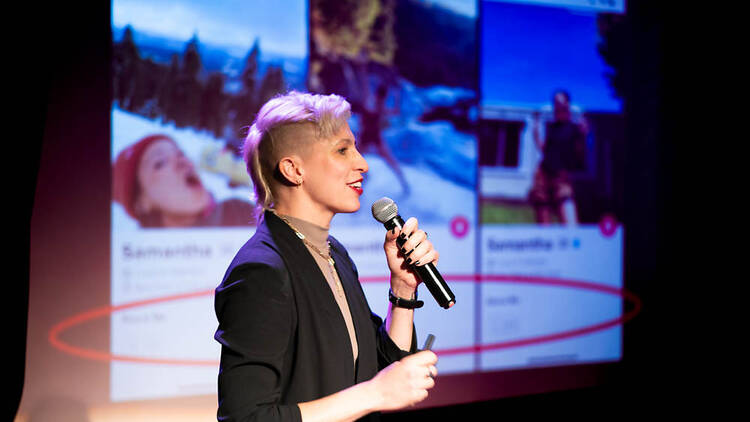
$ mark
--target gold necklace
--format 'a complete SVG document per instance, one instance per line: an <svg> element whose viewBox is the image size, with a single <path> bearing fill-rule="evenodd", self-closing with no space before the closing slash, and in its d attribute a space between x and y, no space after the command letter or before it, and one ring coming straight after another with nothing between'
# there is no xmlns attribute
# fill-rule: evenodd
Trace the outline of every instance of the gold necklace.
<svg viewBox="0 0 750 422"><path fill-rule="evenodd" d="M286 223L304 243L312 249L319 255L327 261L332 278L336 281L336 289L338 295L343 295L343 287L335 272L335 262L330 253L325 254L311 242L307 240L305 235L298 230L287 218L273 211L275 215L276 215ZM328 246L330 252L330 241L326 241Z"/></svg>

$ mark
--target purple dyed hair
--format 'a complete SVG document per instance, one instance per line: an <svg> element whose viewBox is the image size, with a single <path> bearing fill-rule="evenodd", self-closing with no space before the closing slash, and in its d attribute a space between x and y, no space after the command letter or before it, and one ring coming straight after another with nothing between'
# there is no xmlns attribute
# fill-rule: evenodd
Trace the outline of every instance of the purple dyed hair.
<svg viewBox="0 0 750 422"><path fill-rule="evenodd" d="M254 186L256 207L256 217L260 221L264 210L274 208L274 198L271 182L280 158L274 156L279 149L279 145L290 141L281 128L288 125L308 122L313 124L316 129L315 138L320 139L332 136L351 116L351 105L340 95L321 95L292 91L285 94L277 95L262 106L246 137L243 147L243 157Z"/></svg>

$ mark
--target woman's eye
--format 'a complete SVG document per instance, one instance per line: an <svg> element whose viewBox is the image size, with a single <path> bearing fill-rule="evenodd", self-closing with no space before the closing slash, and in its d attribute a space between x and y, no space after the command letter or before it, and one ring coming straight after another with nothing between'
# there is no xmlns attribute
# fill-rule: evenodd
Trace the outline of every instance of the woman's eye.
<svg viewBox="0 0 750 422"><path fill-rule="evenodd" d="M165 166L166 160L158 160L156 161L155 161L153 166L155 170L158 170Z"/></svg>
<svg viewBox="0 0 750 422"><path fill-rule="evenodd" d="M341 148L337 151L341 154L345 154L347 150L347 148L345 147Z"/></svg>

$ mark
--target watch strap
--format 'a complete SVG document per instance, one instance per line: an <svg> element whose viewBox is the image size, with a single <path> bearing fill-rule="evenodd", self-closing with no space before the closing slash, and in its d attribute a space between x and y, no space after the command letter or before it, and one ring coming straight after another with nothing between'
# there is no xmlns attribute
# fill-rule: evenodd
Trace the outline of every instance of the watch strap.
<svg viewBox="0 0 750 422"><path fill-rule="evenodd" d="M389 301L396 307L404 308L409 309L421 308L424 304L424 302L420 300L417 300L417 293L415 289L414 299L407 299L401 298L397 296L393 293L392 289L389 289Z"/></svg>

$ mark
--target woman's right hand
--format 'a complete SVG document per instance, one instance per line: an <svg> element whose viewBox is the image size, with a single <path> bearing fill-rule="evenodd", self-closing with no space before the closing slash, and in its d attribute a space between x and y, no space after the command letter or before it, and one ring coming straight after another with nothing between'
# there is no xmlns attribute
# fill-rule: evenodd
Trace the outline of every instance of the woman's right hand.
<svg viewBox="0 0 750 422"><path fill-rule="evenodd" d="M426 350L405 357L393 363L378 373L370 382L380 401L380 406L376 406L381 410L395 410L414 405L429 396L427 390L435 385L434 378L437 374L436 364L438 359L434 352Z"/></svg>

